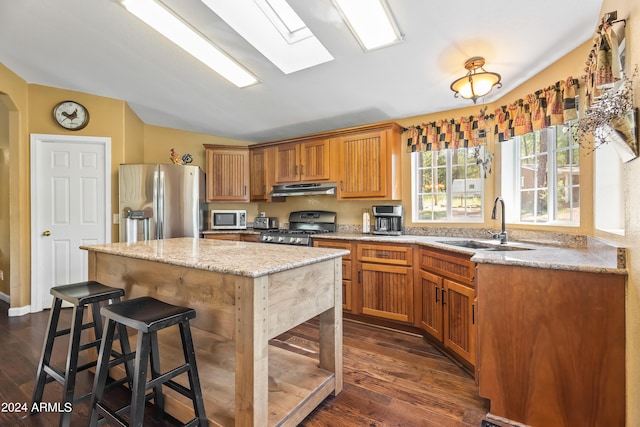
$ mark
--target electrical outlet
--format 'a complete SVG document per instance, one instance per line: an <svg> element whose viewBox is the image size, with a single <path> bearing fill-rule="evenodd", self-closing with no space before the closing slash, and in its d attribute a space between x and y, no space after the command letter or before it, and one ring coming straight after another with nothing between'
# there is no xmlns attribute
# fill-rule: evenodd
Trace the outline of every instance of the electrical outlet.
<svg viewBox="0 0 640 427"><path fill-rule="evenodd" d="M119 224L119 220L120 218L119 214L115 213L117 214L113 214L113 224Z"/></svg>
<svg viewBox="0 0 640 427"><path fill-rule="evenodd" d="M4 280L4 274L3 270L0 270L0 280Z"/></svg>

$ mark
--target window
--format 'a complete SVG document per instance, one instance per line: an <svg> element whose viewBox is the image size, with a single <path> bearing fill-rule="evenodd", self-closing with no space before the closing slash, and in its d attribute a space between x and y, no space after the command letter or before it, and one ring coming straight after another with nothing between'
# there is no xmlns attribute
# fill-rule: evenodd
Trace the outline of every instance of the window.
<svg viewBox="0 0 640 427"><path fill-rule="evenodd" d="M482 167L479 159L484 159L484 148L479 146L474 148L449 149L436 151L427 151L412 153L412 205L414 222L434 221L479 222L483 221L483 186Z"/></svg>
<svg viewBox="0 0 640 427"><path fill-rule="evenodd" d="M553 126L537 131L531 132L502 143L502 196L508 206L515 206L507 214L507 221L513 223L523 223L569 225L579 225L580 217L580 206L579 183L580 174L579 161L579 145L571 138L570 126Z"/></svg>

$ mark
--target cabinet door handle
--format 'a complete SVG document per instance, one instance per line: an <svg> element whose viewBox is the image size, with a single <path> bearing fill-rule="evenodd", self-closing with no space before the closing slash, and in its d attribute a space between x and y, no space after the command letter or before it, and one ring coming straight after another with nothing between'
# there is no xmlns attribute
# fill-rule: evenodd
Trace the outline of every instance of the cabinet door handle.
<svg viewBox="0 0 640 427"><path fill-rule="evenodd" d="M294 174L297 175L298 175L298 165L296 164L294 168Z"/></svg>
<svg viewBox="0 0 640 427"><path fill-rule="evenodd" d="M439 299L439 289L436 285L435 290L435 302L437 303L439 302L438 297Z"/></svg>
<svg viewBox="0 0 640 427"><path fill-rule="evenodd" d="M300 165L300 174L303 175L304 175L304 164L302 165Z"/></svg>
<svg viewBox="0 0 640 427"><path fill-rule="evenodd" d="M358 271L358 283L361 283L361 271Z"/></svg>
<svg viewBox="0 0 640 427"><path fill-rule="evenodd" d="M442 288L442 304L445 305L446 303L445 301L446 295L445 291L446 292L444 288Z"/></svg>
<svg viewBox="0 0 640 427"><path fill-rule="evenodd" d="M244 189L244 195L247 195L247 187L245 184Z"/></svg>
<svg viewBox="0 0 640 427"><path fill-rule="evenodd" d="M472 304L472 324L475 324L475 304Z"/></svg>

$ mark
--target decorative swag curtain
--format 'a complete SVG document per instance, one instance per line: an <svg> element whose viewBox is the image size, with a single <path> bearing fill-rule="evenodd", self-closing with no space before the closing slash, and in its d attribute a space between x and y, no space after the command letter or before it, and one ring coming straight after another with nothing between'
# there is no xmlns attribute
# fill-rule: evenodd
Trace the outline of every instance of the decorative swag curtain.
<svg viewBox="0 0 640 427"><path fill-rule="evenodd" d="M493 122L493 133L499 142L505 141L513 137L554 125L558 125L577 118L577 109L576 98L578 86L578 79L568 77L567 79L528 95L524 99L520 99L511 104L501 106L495 110L493 114L486 114L486 109L481 111L479 115L452 119L447 119L411 126L405 129L406 146L408 152L437 150L449 148L464 148L485 145Z"/></svg>

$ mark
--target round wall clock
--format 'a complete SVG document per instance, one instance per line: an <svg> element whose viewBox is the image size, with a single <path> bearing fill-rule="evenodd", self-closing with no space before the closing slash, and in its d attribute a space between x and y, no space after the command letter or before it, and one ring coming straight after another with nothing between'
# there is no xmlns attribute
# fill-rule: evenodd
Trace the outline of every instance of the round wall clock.
<svg viewBox="0 0 640 427"><path fill-rule="evenodd" d="M54 118L59 125L69 130L79 130L85 128L89 121L89 112L84 106L74 101L67 100L59 103L54 108L53 112Z"/></svg>

